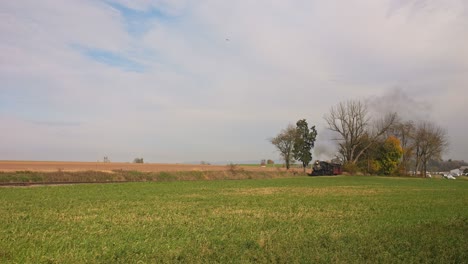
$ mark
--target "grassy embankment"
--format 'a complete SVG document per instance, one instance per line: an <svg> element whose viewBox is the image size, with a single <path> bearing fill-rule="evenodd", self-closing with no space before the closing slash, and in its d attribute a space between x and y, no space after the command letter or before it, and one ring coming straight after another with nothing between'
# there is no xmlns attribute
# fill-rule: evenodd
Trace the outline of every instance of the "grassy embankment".
<svg viewBox="0 0 468 264"><path fill-rule="evenodd" d="M227 166L225 171L183 171L161 172L147 172L137 171L115 170L111 172L93 171L80 171L72 172L59 170L52 172L30 171L0 172L0 183L32 183L55 182L59 183L88 182L139 182L154 181L158 182L177 181L210 180L225 180L256 179L285 178L284 177L292 177L295 173L278 170L276 171L252 171L244 170L241 166Z"/></svg>
<svg viewBox="0 0 468 264"><path fill-rule="evenodd" d="M0 189L0 262L11 263L145 263L181 262L186 263L227 262L331 263L465 263L468 258L468 181L451 181L447 180L369 177L349 177L304 177L262 180L156 182L95 185L43 186L30 188L6 187Z"/></svg>
<svg viewBox="0 0 468 264"><path fill-rule="evenodd" d="M268 168L281 168L285 166L282 164L265 164L264 166ZM260 164L237 164L240 166L248 166L246 167L260 166ZM295 165L298 165L296 164L293 165L297 167L298 168L300 167Z"/></svg>

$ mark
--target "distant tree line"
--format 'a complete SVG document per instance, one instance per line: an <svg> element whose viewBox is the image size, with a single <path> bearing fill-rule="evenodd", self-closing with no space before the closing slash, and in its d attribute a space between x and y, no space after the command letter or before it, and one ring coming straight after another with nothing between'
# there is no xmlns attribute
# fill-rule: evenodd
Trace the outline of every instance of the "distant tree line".
<svg viewBox="0 0 468 264"><path fill-rule="evenodd" d="M428 169L431 171L443 172L447 172L454 169L459 168L463 166L468 166L468 162L466 162L463 160L454 160L450 159L446 160L441 160L433 159L428 162Z"/></svg>
<svg viewBox="0 0 468 264"><path fill-rule="evenodd" d="M329 112L324 117L328 129L334 132L335 137L332 139L336 142L338 149L338 157L342 160L345 171L352 173L363 173L389 175L395 174L406 175L411 171L416 172L425 177L429 167L433 162L442 162L442 155L448 148L447 132L431 121L409 120L403 120L395 113L391 112L378 116L370 111L364 101L356 100L348 100L331 107ZM269 140L276 147L285 163L287 170L295 160L302 162L304 170L312 160L312 153L317 133L314 125L309 129L306 119L297 121L296 126L290 125L285 128L275 137Z"/></svg>
<svg viewBox="0 0 468 264"><path fill-rule="evenodd" d="M262 159L260 162L260 164L261 166L272 165L276 163L274 161L270 159L266 160L267 159Z"/></svg>

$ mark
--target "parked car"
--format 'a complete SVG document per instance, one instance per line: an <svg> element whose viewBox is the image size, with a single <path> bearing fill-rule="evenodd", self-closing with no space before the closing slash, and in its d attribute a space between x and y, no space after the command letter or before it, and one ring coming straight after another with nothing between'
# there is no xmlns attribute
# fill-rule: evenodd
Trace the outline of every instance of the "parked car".
<svg viewBox="0 0 468 264"><path fill-rule="evenodd" d="M444 173L443 178L450 179L457 179L455 177L450 174L445 174Z"/></svg>

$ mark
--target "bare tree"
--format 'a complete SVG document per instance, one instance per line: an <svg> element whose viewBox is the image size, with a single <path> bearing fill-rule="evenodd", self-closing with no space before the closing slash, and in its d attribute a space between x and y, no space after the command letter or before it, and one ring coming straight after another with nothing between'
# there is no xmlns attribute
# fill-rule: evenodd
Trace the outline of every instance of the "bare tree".
<svg viewBox="0 0 468 264"><path fill-rule="evenodd" d="M270 139L269 141L276 147L285 163L287 169L291 168L290 167L290 164L294 161L293 156L293 152L294 144L296 137L296 129L293 125L289 124L287 128L283 129L276 137Z"/></svg>
<svg viewBox="0 0 468 264"><path fill-rule="evenodd" d="M365 104L358 100L342 102L330 109L330 113L324 116L324 118L328 125L328 129L338 133L339 137L336 139L339 146L339 151L342 155L345 163L355 164L366 150L370 147L394 124L397 119L396 113L390 113L380 120L374 121L371 120L368 110Z"/></svg>
<svg viewBox="0 0 468 264"><path fill-rule="evenodd" d="M415 129L414 138L415 159L416 163L415 168L416 173L420 168L423 177L426 177L427 168L427 164L429 160L434 159L440 159L443 152L447 150L448 144L447 134L445 130L438 126L433 123L426 121L424 121L417 124Z"/></svg>

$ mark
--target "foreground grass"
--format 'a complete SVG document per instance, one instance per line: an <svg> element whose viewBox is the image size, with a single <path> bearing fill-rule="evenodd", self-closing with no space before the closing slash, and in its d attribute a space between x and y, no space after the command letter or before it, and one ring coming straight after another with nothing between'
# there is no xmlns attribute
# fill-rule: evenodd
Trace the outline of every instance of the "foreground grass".
<svg viewBox="0 0 468 264"><path fill-rule="evenodd" d="M99 185L46 186L27 188L0 188L0 262L21 263L164 263L172 262L197 263L215 262L226 263L264 262L293 263L305 262L338 263L465 263L468 258L468 181L453 181L429 179L362 177L300 177L296 178L259 180L126 183Z"/></svg>

